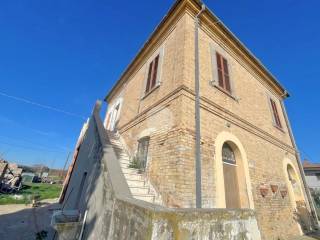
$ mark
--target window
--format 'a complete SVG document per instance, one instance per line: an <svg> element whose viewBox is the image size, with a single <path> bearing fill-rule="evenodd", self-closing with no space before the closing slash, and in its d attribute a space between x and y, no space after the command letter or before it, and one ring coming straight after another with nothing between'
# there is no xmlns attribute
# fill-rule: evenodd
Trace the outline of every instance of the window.
<svg viewBox="0 0 320 240"><path fill-rule="evenodd" d="M145 170L147 161L148 155L148 150L150 138L148 137L144 137L138 141L138 155L139 167L140 165L143 170L144 168Z"/></svg>
<svg viewBox="0 0 320 240"><path fill-rule="evenodd" d="M273 115L273 119L276 126L280 128L282 128L282 126L279 115L276 103L273 99L270 98L270 103Z"/></svg>
<svg viewBox="0 0 320 240"><path fill-rule="evenodd" d="M222 152L222 156L223 162L227 163L236 164L236 161L234 152L230 146L229 144L225 143L223 146Z"/></svg>
<svg viewBox="0 0 320 240"><path fill-rule="evenodd" d="M154 59L152 62L150 62L148 70L147 82L145 91L146 95L148 93L156 87L157 83L158 68L159 62L159 57L160 59L159 53Z"/></svg>
<svg viewBox="0 0 320 240"><path fill-rule="evenodd" d="M119 102L116 106L111 108L110 112L107 117L106 124L106 128L111 131L114 131L116 126L119 119L120 107L121 106Z"/></svg>
<svg viewBox="0 0 320 240"><path fill-rule="evenodd" d="M229 72L228 66L228 62L221 54L217 53L216 54L217 65L218 77L218 83L221 88L231 94L231 88Z"/></svg>

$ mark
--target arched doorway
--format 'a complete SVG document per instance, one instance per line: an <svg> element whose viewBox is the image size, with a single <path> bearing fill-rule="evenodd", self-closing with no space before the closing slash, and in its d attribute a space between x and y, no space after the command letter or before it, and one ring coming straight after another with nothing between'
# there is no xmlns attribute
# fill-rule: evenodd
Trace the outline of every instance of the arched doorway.
<svg viewBox="0 0 320 240"><path fill-rule="evenodd" d="M216 188L215 197L215 207L220 208L249 208L254 209L253 199L247 157L244 148L239 139L232 134L227 132L221 132L216 139L215 144L215 184Z"/></svg>
<svg viewBox="0 0 320 240"><path fill-rule="evenodd" d="M224 182L225 202L226 208L231 209L245 208L249 208L248 192L246 185L246 178L244 173L243 162L240 152L236 144L230 141L226 141L222 147L222 152L223 174Z"/></svg>
<svg viewBox="0 0 320 240"><path fill-rule="evenodd" d="M235 154L232 148L228 143L224 143L222 150L223 171L225 187L225 196L226 208L241 208L240 196L239 192L238 173L237 174L238 168L236 159Z"/></svg>

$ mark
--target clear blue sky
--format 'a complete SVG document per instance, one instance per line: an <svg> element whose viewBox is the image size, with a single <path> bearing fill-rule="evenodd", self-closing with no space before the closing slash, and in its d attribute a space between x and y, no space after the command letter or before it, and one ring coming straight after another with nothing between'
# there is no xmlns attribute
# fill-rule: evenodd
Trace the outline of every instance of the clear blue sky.
<svg viewBox="0 0 320 240"><path fill-rule="evenodd" d="M23 98L78 114L85 117L89 116L93 105L96 99L102 99L129 63L172 4L174 0L134 1L124 0L120 1L96 0L81 1L77 0L34 0L30 1L15 0L0 2L0 92ZM320 131L319 120L320 101L318 92L320 87L320 51L319 14L320 2L316 0L304 1L293 0L269 1L206 0L206 4L270 70L288 90L292 97L285 101L298 145L312 161L320 161L320 145L318 141ZM55 167L63 166L68 151L72 150L82 125L83 119L30 105L0 95L0 151L8 160L26 164L40 163Z"/></svg>

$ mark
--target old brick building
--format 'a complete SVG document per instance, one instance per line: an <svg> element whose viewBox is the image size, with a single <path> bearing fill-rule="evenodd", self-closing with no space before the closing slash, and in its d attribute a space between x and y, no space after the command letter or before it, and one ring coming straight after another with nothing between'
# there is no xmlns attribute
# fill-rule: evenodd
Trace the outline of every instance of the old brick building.
<svg viewBox="0 0 320 240"><path fill-rule="evenodd" d="M302 230L308 229L310 206L298 162L298 156L283 102L288 96L286 91L275 78L262 64L227 28L213 13L206 9L200 16L199 42L200 78L202 185L202 208L247 208L255 210L260 231L263 239L285 239L289 236L301 234ZM141 50L106 97L109 106L104 124L107 129L116 132L131 161L138 161L143 174L164 206L178 208L194 208L196 199L195 156L195 19L201 8L201 4L195 0L182 0L176 2L167 15L152 34Z"/></svg>

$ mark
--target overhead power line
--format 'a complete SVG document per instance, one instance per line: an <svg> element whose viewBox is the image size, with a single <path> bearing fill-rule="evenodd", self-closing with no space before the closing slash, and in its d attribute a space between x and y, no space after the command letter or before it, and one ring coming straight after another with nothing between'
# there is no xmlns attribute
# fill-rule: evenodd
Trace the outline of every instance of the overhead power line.
<svg viewBox="0 0 320 240"><path fill-rule="evenodd" d="M61 152L70 151L70 149L65 147L57 146L47 146L40 144L36 142L32 142L21 137L19 137L19 139L11 137L0 135L0 142L2 142L4 141L9 144L17 144L17 143L8 143L7 140L12 140L16 142L18 141L18 145L19 144L24 146L25 145L32 145L36 147L37 148L53 149L59 149ZM8 139L6 140L2 140L1 138Z"/></svg>
<svg viewBox="0 0 320 240"><path fill-rule="evenodd" d="M0 95L4 97L5 97L18 101L28 104L32 105L45 109L57 112L62 113L66 115L67 115L80 118L84 120L86 119L85 117L78 114L67 111L54 107L46 105L32 101L28 100L24 98L18 97L11 95L5 93L0 91Z"/></svg>
<svg viewBox="0 0 320 240"><path fill-rule="evenodd" d="M16 144L7 142L0 140L0 145L6 145L14 148L18 148L27 149L32 151L43 152L50 152L61 153L65 153L69 151L65 150L67 151L60 150L56 150L45 147L40 146L38 147L28 146Z"/></svg>

